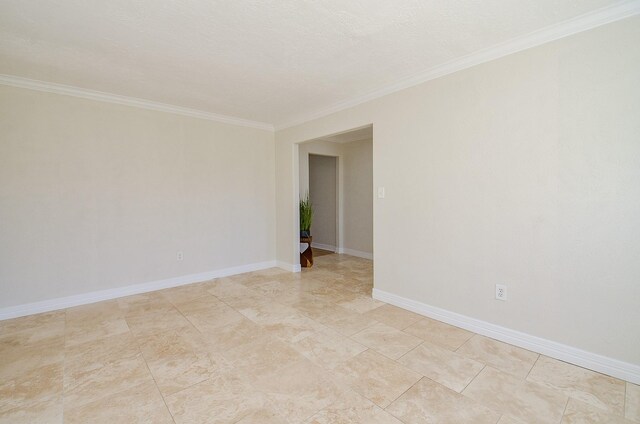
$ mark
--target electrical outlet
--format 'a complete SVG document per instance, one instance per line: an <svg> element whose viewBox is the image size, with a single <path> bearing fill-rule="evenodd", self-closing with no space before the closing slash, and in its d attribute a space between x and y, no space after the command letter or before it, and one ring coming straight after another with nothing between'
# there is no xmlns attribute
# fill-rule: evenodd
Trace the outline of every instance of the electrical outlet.
<svg viewBox="0 0 640 424"><path fill-rule="evenodd" d="M495 298L498 300L506 301L507 299L507 287L506 285L496 284L495 289Z"/></svg>
<svg viewBox="0 0 640 424"><path fill-rule="evenodd" d="M182 251L178 251L177 254L177 261L182 261L184 258L183 253Z"/></svg>

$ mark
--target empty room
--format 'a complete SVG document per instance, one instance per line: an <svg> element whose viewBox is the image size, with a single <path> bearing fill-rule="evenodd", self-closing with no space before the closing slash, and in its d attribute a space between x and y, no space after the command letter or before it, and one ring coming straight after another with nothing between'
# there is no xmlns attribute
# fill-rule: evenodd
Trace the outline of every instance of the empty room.
<svg viewBox="0 0 640 424"><path fill-rule="evenodd" d="M0 424L151 423L364 424L640 424L640 0L457 0L105 1L3 0L0 4Z"/></svg>

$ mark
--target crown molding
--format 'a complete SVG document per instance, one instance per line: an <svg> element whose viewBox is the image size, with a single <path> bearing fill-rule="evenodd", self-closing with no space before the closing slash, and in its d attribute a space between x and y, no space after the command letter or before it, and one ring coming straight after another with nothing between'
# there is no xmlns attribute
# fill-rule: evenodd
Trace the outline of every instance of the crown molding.
<svg viewBox="0 0 640 424"><path fill-rule="evenodd" d="M60 84L35 80L9 75L0 74L0 84L15 87L64 95L104 102L157 111L175 114L227 124L271 131L275 130L272 124L266 123L213 113L136 98Z"/></svg>
<svg viewBox="0 0 640 424"><path fill-rule="evenodd" d="M275 125L276 131L288 128L344 110L419 84L487 62L575 34L636 15L640 13L640 0L631 0L596 10L515 38L455 59L412 76L403 79L363 95L342 101L312 113L302 114L295 118Z"/></svg>
<svg viewBox="0 0 640 424"><path fill-rule="evenodd" d="M640 0L629 0L608 7L602 8L487 48L450 61L365 94L341 101L313 112L305 113L276 125L162 103L147 100L65 85L0 74L0 84L10 86L71 96L192 117L228 124L271 131L285 129L344 110L413 86L524 50L626 18L640 14Z"/></svg>

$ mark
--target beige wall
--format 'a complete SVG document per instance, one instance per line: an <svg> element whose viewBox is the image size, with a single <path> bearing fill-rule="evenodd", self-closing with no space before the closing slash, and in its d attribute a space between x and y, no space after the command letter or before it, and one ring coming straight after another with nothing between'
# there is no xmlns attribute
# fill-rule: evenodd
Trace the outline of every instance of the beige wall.
<svg viewBox="0 0 640 424"><path fill-rule="evenodd" d="M209 121L46 93L0 86L0 307L48 299L242 265L273 260L275 237L274 147L272 132L216 123ZM184 253L184 261L176 261L177 250Z"/></svg>
<svg viewBox="0 0 640 424"><path fill-rule="evenodd" d="M348 252L353 251L368 254L373 254L373 173L372 140L363 140L344 143L344 221L344 247Z"/></svg>
<svg viewBox="0 0 640 424"><path fill-rule="evenodd" d="M277 259L294 264L296 257L296 213L294 143L373 123L374 187L386 186L386 198L374 200L375 288L512 329L632 363L640 363L637 336L640 332L640 243L640 118L640 48L640 17L633 17L452 74L317 120L276 132ZM494 300L495 283L508 284L508 302Z"/></svg>
<svg viewBox="0 0 640 424"><path fill-rule="evenodd" d="M317 155L309 155L309 192L314 212L311 231L314 243L329 246L335 249L337 245L337 228L338 206L337 200L338 188L338 174L337 176L338 161L337 157Z"/></svg>

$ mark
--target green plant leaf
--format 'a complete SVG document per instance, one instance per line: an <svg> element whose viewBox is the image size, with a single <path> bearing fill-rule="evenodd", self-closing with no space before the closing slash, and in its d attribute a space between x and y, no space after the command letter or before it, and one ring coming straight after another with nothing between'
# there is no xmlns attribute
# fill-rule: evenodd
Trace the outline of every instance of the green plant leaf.
<svg viewBox="0 0 640 424"><path fill-rule="evenodd" d="M307 190L306 196L300 200L299 206L300 210L300 231L309 231L311 226L313 216L313 212L312 205L308 191Z"/></svg>

